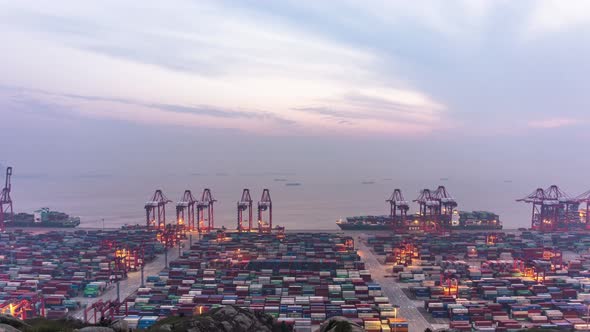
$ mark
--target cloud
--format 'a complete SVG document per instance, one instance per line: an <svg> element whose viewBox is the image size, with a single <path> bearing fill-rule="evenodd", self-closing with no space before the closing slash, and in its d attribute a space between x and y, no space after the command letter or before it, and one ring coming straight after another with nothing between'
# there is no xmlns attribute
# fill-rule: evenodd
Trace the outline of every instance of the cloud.
<svg viewBox="0 0 590 332"><path fill-rule="evenodd" d="M551 129L556 128L573 126L581 123L581 121L576 119L570 118L551 118L542 120L532 121L528 123L529 127L533 128L546 129Z"/></svg>
<svg viewBox="0 0 590 332"><path fill-rule="evenodd" d="M274 121L278 123L290 125L296 123L295 121L289 120L272 113L266 112L253 112L241 111L222 109L210 106L203 105L194 107L190 106L175 105L169 104L147 104L143 106L151 107L171 112L194 114L195 115L208 116L222 118L242 118Z"/></svg>
<svg viewBox="0 0 590 332"><path fill-rule="evenodd" d="M525 38L530 39L535 39L564 30L582 26L590 27L590 2L583 0L571 0L567 1L553 0L544 0L542 1L536 1L525 26L524 33Z"/></svg>
<svg viewBox="0 0 590 332"><path fill-rule="evenodd" d="M150 108L154 108L165 111L179 113L184 113L202 116L206 116L231 119L240 118L254 119L275 121L284 124L295 124L296 122L276 115L269 112L265 112L243 111L231 109L225 109L213 106L205 105L191 106L171 104L155 103L143 102L122 98L92 96L88 96L73 94L59 94L43 92L47 94L89 101L113 102Z"/></svg>
<svg viewBox="0 0 590 332"><path fill-rule="evenodd" d="M264 122L272 122L282 126L295 126L296 122L269 112L226 109L207 105L191 106L171 104L144 102L125 98L107 97L62 93L56 93L44 90L0 86L0 95L4 95L6 100L17 106L20 111L35 115L50 116L54 118L74 118L78 116L87 116L104 115L108 117L112 117L117 115L116 109L139 109L192 116L198 119L203 117L224 120L246 120ZM181 122L187 118L182 116L177 124L186 124L186 122ZM235 123L234 129L245 129ZM150 122L157 123L160 118L156 117ZM191 123L199 127L199 120ZM111 113L114 107L116 112ZM136 114L132 110L131 115Z"/></svg>
<svg viewBox="0 0 590 332"><path fill-rule="evenodd" d="M422 132L432 130L436 127L440 127L439 120L446 111L444 106L432 101L427 97L413 91L390 89L373 89L348 92L336 98L318 100L317 105L292 108L298 112L321 116L324 121L328 121L333 124L378 130L387 131L393 129L404 132L415 130Z"/></svg>
<svg viewBox="0 0 590 332"><path fill-rule="evenodd" d="M395 125L395 116L403 123L429 121L430 114L417 112L418 108L433 106L404 101L410 95L430 97L427 92L416 88L402 76L383 72L383 65L393 59L392 54L384 54L373 46L361 46L326 34L322 31L312 32L303 25L287 20L256 5L237 5L224 2L176 0L172 6L137 6L141 1L124 2L107 0L105 6L76 3L39 6L28 0L7 5L0 24L0 37L15 48L0 65L0 69L5 73L0 83L52 91L65 91L61 98L52 97L54 102L67 104L72 111L97 118L104 117L136 122L184 125L219 128L238 128L255 132L283 131L284 127L297 125L298 133L322 133L326 115L298 112L296 108L314 106L349 112L353 118L373 114L380 119L391 118L390 125ZM371 132L352 119L341 117L332 123L334 130L346 131L353 127L356 132ZM333 9L321 8L322 15L328 15ZM386 90L386 96L371 92ZM391 95L403 90L406 95ZM380 110L371 110L378 102ZM301 7L310 5L297 3Z"/></svg>

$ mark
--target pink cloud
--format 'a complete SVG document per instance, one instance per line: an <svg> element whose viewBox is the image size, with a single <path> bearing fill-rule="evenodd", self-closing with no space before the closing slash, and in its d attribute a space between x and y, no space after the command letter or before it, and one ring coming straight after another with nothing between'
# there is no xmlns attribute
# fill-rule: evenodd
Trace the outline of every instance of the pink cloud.
<svg viewBox="0 0 590 332"><path fill-rule="evenodd" d="M577 119L567 118L549 118L551 119L546 119L528 122L528 126L534 128L538 128L547 129L563 127L575 125L580 123L581 121Z"/></svg>

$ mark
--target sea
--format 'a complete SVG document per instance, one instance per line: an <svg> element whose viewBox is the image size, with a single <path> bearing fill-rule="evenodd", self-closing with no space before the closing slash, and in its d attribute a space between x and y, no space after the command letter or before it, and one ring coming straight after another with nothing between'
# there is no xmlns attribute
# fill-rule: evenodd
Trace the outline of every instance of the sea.
<svg viewBox="0 0 590 332"><path fill-rule="evenodd" d="M12 192L15 212L30 212L43 207L81 217L81 226L87 228L108 228L145 223L145 204L156 189L161 189L171 201L166 208L166 217L171 223L175 218L175 205L187 188L198 198L205 187L211 190L215 199L215 222L218 227L236 228L236 205L244 188L249 188L255 205L265 188L270 190L273 206L273 224L284 226L289 230L330 230L337 229L336 220L349 216L366 215L384 215L389 213L389 205L386 201L395 188L401 188L407 201L415 199L422 188L436 189L437 185L444 185L459 203L459 210L483 210L498 213L506 228L527 227L530 222L530 206L515 201L535 189L534 184L516 183L504 181L469 183L447 178L430 181L434 185L428 186L415 180L373 176L355 176L305 175L273 173L255 174L237 174L225 173L195 174L170 174L154 176L136 175L97 174L80 176L22 175L13 177ZM416 211L418 207L413 202L410 213Z"/></svg>

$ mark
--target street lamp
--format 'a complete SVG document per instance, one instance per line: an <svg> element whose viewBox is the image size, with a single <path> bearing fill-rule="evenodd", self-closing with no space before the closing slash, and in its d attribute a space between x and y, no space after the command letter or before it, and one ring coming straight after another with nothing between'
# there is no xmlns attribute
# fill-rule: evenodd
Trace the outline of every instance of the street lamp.
<svg viewBox="0 0 590 332"><path fill-rule="evenodd" d="M397 332L397 318L399 307L400 309L399 305L393 305L394 313L394 332Z"/></svg>
<svg viewBox="0 0 590 332"><path fill-rule="evenodd" d="M589 318L590 312L590 303L588 303L587 306L586 324L586 329L588 329L588 327L590 316Z"/></svg>

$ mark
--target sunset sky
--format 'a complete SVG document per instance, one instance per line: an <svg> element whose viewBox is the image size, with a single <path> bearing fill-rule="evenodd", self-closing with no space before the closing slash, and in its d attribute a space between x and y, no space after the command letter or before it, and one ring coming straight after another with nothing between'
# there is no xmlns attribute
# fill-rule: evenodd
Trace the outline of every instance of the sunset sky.
<svg viewBox="0 0 590 332"><path fill-rule="evenodd" d="M544 186L558 180L583 189L574 175L584 170L590 161L582 144L588 140L590 56L590 1L164 1L0 1L0 37L4 44L0 57L0 163L20 165L21 174L60 170L110 172L131 167L160 173L164 168L186 173L195 169L316 171L331 173L336 164L342 173L385 174L396 172L418 179L427 174L432 180L448 174L476 179L492 175L499 179L526 176Z"/></svg>

